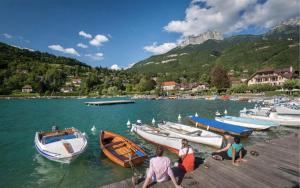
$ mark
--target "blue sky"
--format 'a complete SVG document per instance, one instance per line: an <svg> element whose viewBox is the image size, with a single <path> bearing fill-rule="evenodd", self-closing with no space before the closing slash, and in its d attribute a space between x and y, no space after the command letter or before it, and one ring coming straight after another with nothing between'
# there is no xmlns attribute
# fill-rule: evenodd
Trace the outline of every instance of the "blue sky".
<svg viewBox="0 0 300 188"><path fill-rule="evenodd" d="M93 66L114 67L112 68L127 67L131 64L155 54L163 53L175 47L178 42L186 36L198 34L210 30L216 30L223 33L227 36L238 34L258 34L264 32L268 29L284 19L300 15L296 7L299 5L298 1L291 0L288 5L285 0L238 0L221 1L205 0L110 0L79 1L64 0L0 0L0 41L25 48L49 52L56 55L72 57Z"/></svg>

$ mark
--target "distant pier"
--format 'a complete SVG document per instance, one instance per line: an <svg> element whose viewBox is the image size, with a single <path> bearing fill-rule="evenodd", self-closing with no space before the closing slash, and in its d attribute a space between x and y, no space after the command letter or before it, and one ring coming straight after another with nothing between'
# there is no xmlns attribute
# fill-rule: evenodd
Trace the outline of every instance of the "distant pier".
<svg viewBox="0 0 300 188"><path fill-rule="evenodd" d="M133 100L113 100L111 101L97 101L89 102L85 102L86 105L91 105L95 106L108 105L124 104L128 104L136 102Z"/></svg>

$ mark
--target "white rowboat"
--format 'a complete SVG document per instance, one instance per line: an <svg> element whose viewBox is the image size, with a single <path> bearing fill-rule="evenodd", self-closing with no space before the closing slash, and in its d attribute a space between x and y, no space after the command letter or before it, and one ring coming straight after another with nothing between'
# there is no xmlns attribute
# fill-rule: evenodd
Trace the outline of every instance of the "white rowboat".
<svg viewBox="0 0 300 188"><path fill-rule="evenodd" d="M142 124L132 124L131 132L134 132L144 139L154 144L162 146L174 153L178 154L179 150L180 148L181 150L181 141L182 139L178 137L171 137L169 133L158 128L153 127L148 125Z"/></svg>
<svg viewBox="0 0 300 188"><path fill-rule="evenodd" d="M163 122L165 123L160 123L159 122L158 127L167 132L172 136L174 136L182 138L192 142L197 143L203 144L219 148L222 146L223 138L222 136L215 133L198 128L185 125L171 122Z"/></svg>

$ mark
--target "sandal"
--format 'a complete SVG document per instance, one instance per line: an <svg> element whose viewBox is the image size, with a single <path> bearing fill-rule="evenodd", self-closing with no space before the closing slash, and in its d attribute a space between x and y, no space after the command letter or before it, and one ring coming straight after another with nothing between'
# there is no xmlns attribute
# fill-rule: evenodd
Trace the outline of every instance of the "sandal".
<svg viewBox="0 0 300 188"><path fill-rule="evenodd" d="M217 155L213 155L212 158L216 160L220 160L219 161L223 160L223 158L221 156Z"/></svg>
<svg viewBox="0 0 300 188"><path fill-rule="evenodd" d="M256 157L260 155L259 154L257 151L250 151L250 153L251 155Z"/></svg>

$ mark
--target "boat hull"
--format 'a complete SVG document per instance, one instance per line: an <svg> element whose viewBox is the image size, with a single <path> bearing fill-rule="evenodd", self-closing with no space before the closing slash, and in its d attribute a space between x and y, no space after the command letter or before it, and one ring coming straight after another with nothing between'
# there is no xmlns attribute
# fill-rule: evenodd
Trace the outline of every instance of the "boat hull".
<svg viewBox="0 0 300 188"><path fill-rule="evenodd" d="M256 124L242 122L234 121L229 119L217 117L216 116L215 120L221 122L235 125L243 127L250 128L257 130L266 130L270 128L271 126L260 125Z"/></svg>
<svg viewBox="0 0 300 188"><path fill-rule="evenodd" d="M144 162L144 161L147 157L147 155L144 150L134 143L128 139L118 134L107 131L101 131L100 136L99 134L100 141L99 145L105 155L106 156L113 162L123 167L128 168L132 166L138 165ZM104 140L108 138L111 138L120 140L124 141L121 143L125 145L122 146L123 151L120 151L121 148L120 145L118 149L114 148L111 148L114 146L108 147ZM133 156L135 151L137 151L137 150L142 153L143 153L143 156L130 158L129 156ZM125 155L121 155L120 152L124 152L124 151L128 153L128 155L127 154ZM114 142L109 143L114 145ZM124 156L127 156L127 157L126 160Z"/></svg>
<svg viewBox="0 0 300 188"><path fill-rule="evenodd" d="M171 136L178 137L183 138L181 139L186 139L191 142L207 145L218 148L222 147L223 137L214 133L210 132L211 135L203 136L194 136L186 134L182 134L175 130L170 128L169 126L165 126L169 123L167 121L166 124L158 124L159 128L163 129L163 130L168 132ZM198 131L205 132L209 132L198 128L197 128L184 125L172 123L172 125L176 126L181 129L185 129L186 131L193 132Z"/></svg>
<svg viewBox="0 0 300 188"><path fill-rule="evenodd" d="M280 124L282 126L295 127L299 128L300 126L300 121L298 120L288 119L284 119L279 117L275 115L265 116L260 116L248 114L242 113L239 115L242 117L257 119L263 120L270 121Z"/></svg>
<svg viewBox="0 0 300 188"><path fill-rule="evenodd" d="M206 125L195 121L191 119L189 120L197 126L195 127L200 127L209 131L211 131L215 132L219 134L229 134L233 136L237 136L245 138L249 137L252 133L253 132L245 132L241 134L236 133L234 132L228 131L221 129L209 126Z"/></svg>
<svg viewBox="0 0 300 188"><path fill-rule="evenodd" d="M71 140L62 140L48 144L44 144L40 141L39 137L39 133L37 132L35 136L35 141L34 139L36 149L39 154L48 159L56 162L65 163L69 164L70 163L86 150L87 146L87 141L85 137L80 133L82 141L79 149L78 150L76 146L72 147L72 146L75 142ZM71 145L69 146L72 150L76 150L72 152L71 153L66 151L68 149L63 145ZM78 137L77 140L75 141L78 141Z"/></svg>
<svg viewBox="0 0 300 188"><path fill-rule="evenodd" d="M146 125L132 125L132 127L131 131L134 132L147 141L155 145L159 145L178 155L181 148L181 141L182 139L177 137L163 136L159 135L160 129L158 129L152 128L156 130L157 130L157 134L155 134L154 130L153 132L147 132L144 127L148 127L149 128L148 131L149 131L151 130L150 126Z"/></svg>

